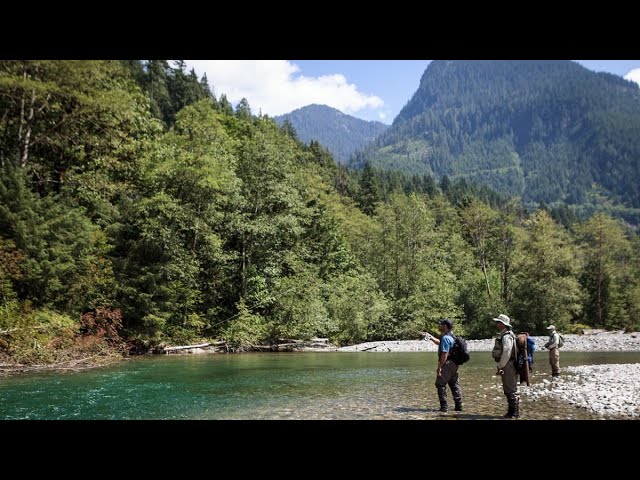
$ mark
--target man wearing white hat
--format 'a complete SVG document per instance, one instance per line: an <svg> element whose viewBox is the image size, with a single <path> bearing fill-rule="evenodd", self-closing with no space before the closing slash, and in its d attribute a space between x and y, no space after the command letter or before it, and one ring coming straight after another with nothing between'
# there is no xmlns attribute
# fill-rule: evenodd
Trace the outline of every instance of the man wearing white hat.
<svg viewBox="0 0 640 480"><path fill-rule="evenodd" d="M500 331L492 351L492 356L496 362L498 362L496 375L501 375L503 390L508 402L508 410L504 417L507 418L519 418L519 398L516 367L515 362L517 355L517 348L515 340L515 334L511 331L512 326L510 322L510 318L504 314L500 314L497 318L493 318Z"/></svg>
<svg viewBox="0 0 640 480"><path fill-rule="evenodd" d="M545 348L549 348L549 362L551 366L552 372L552 377L558 377L560 368L559 365L559 343L560 339L558 334L554 325L550 325L546 328L549 330L550 334L548 342L545 344Z"/></svg>

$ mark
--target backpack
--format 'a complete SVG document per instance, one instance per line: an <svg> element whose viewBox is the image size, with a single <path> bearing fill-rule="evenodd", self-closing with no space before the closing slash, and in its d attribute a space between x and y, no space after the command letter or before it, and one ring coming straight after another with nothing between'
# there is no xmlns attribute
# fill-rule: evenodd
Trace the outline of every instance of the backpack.
<svg viewBox="0 0 640 480"><path fill-rule="evenodd" d="M564 345L565 341L563 335L562 335L558 333L559 339L558 344L558 348L562 348Z"/></svg>
<svg viewBox="0 0 640 480"><path fill-rule="evenodd" d="M452 347L449 352L449 357L456 365L460 365L465 363L470 360L470 355L468 349L466 341L463 337L458 336L454 336L454 343Z"/></svg>

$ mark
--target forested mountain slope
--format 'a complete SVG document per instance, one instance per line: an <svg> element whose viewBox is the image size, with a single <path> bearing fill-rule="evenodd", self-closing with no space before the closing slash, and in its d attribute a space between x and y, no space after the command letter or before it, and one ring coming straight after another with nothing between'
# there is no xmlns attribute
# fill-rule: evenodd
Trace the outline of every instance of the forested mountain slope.
<svg viewBox="0 0 640 480"><path fill-rule="evenodd" d="M640 208L640 93L637 84L607 73L594 73L572 61L433 61L425 71L418 89L387 131L372 145L354 159L353 164L361 165L368 159L375 167L467 179L488 185L504 193L520 196L525 203L536 204L542 201L548 204L603 205L610 203L632 209Z"/></svg>
<svg viewBox="0 0 640 480"><path fill-rule="evenodd" d="M336 160L343 163L358 149L363 147L373 140L380 134L386 130L389 126L379 122L363 120L343 113L336 109L323 105L312 104L274 118L281 126L287 119L294 128L300 140L306 143L313 141L318 141L331 152Z"/></svg>

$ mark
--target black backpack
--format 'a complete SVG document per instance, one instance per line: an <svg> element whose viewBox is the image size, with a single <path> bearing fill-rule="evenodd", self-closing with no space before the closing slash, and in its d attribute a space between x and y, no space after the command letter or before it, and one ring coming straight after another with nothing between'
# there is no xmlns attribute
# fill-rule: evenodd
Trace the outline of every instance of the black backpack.
<svg viewBox="0 0 640 480"><path fill-rule="evenodd" d="M449 357L456 365L460 365L465 363L470 360L470 355L468 349L466 341L463 337L459 336L454 336L454 343L452 347L449 352Z"/></svg>

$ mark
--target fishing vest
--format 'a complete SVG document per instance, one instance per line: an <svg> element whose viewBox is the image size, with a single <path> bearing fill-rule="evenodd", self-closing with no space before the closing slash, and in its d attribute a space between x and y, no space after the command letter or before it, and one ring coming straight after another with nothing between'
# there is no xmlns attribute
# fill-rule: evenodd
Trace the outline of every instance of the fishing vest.
<svg viewBox="0 0 640 480"><path fill-rule="evenodd" d="M510 330L506 330L500 334L495 340L494 346L492 350L492 356L495 361L499 362L502 355L503 349L502 340L505 335L512 335L514 342L514 347L515 349L516 341L515 334ZM515 354L511 356L515 359Z"/></svg>

